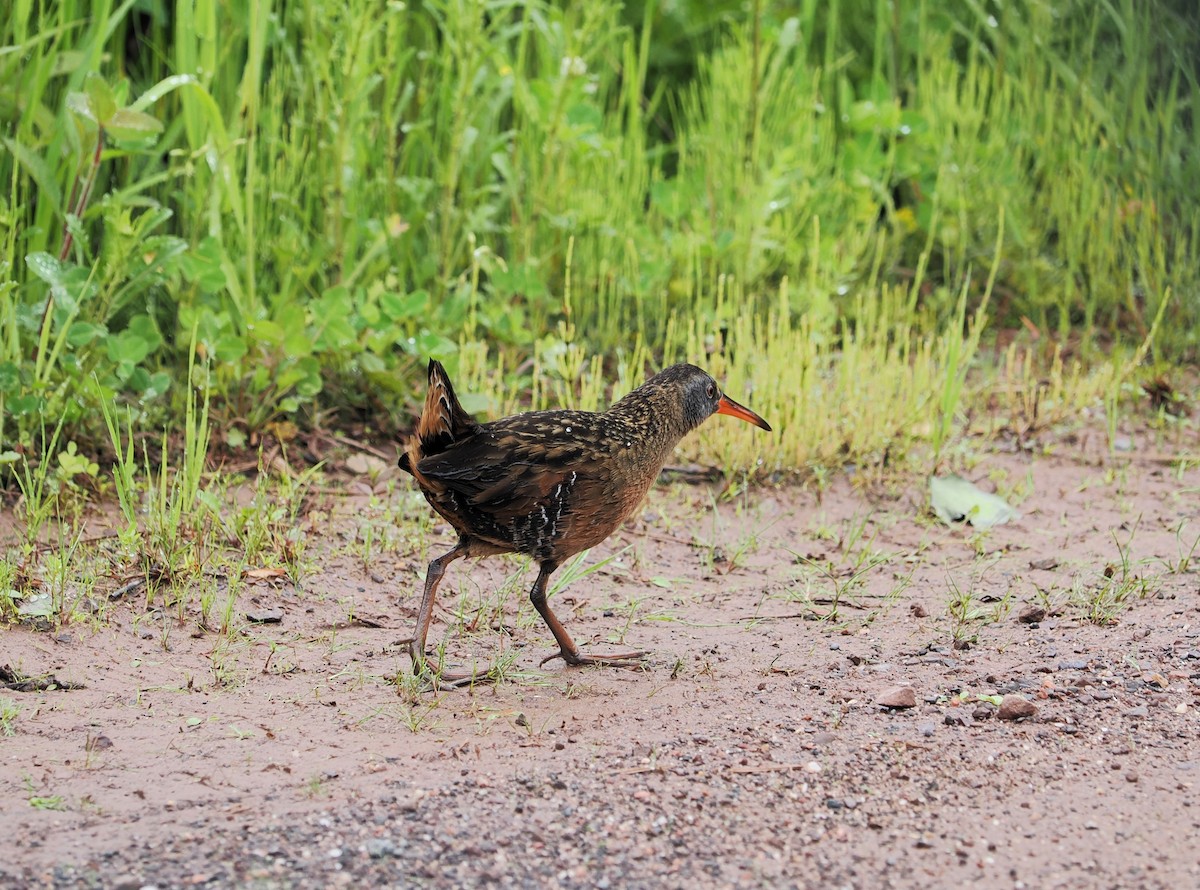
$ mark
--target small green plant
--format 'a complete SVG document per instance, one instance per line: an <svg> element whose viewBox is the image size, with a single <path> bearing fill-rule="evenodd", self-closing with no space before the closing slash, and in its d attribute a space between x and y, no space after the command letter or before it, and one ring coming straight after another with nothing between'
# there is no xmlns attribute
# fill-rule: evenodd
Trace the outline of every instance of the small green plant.
<svg viewBox="0 0 1200 890"><path fill-rule="evenodd" d="M1094 624L1105 626L1115 623L1133 600L1144 598L1154 590L1152 580L1133 575L1122 577L1114 566L1109 565L1089 584L1077 576L1067 594L1067 601L1084 619Z"/></svg>
<svg viewBox="0 0 1200 890"><path fill-rule="evenodd" d="M1112 533L1118 556L1116 563L1107 563L1094 579L1089 582L1078 576L1074 579L1067 597L1069 603L1088 621L1100 625L1113 624L1133 600L1142 599L1152 594L1157 587L1158 579L1137 573L1132 556L1132 544L1141 521L1140 515L1128 529L1128 537L1122 543L1116 529Z"/></svg>
<svg viewBox="0 0 1200 890"><path fill-rule="evenodd" d="M404 707L402 717L404 724L409 731L415 734L424 729L433 729L437 723L431 719L441 701L435 700L425 704L411 702Z"/></svg>
<svg viewBox="0 0 1200 890"><path fill-rule="evenodd" d="M324 778L320 775L313 774L306 783L304 792L305 796L312 800L322 799L328 795L328 789L326 788Z"/></svg>
<svg viewBox="0 0 1200 890"><path fill-rule="evenodd" d="M66 809L65 799L59 795L41 795L37 793L31 777L27 775L24 778L24 784L29 805L36 809L57 811Z"/></svg>
<svg viewBox="0 0 1200 890"><path fill-rule="evenodd" d="M212 522L215 499L211 485L207 490L202 487L204 469L210 439L209 420L209 379L206 371L203 376L195 363L196 355L194 336L189 366L180 467L171 469L169 439L165 431L161 439L157 474L152 470L148 448L143 451L144 472L149 488L145 509L146 543L144 559L147 576L162 575L175 584L198 575L204 563L205 534ZM153 598L153 590L147 587L148 600ZM203 390L200 396L195 391L198 387Z"/></svg>
<svg viewBox="0 0 1200 890"><path fill-rule="evenodd" d="M21 707L14 699L7 697L0 697L0 735L10 737L15 734L14 724L21 711Z"/></svg>
<svg viewBox="0 0 1200 890"><path fill-rule="evenodd" d="M1200 545L1200 531L1193 535L1186 534L1185 530L1189 523L1187 519L1181 519L1179 523L1174 530L1177 554L1175 560L1166 560L1166 569L1173 574L1183 574L1192 570L1196 552Z"/></svg>
<svg viewBox="0 0 1200 890"><path fill-rule="evenodd" d="M238 598L241 591L242 583L241 569L228 573L225 580L225 597L220 616L219 633L228 638L237 632L234 624L234 619Z"/></svg>
<svg viewBox="0 0 1200 890"><path fill-rule="evenodd" d="M44 427L42 433L43 446L41 450L43 457L32 467L28 455L23 456L17 478L22 497L18 503L17 514L23 528L24 548L26 554L31 554L35 548L43 527L57 509L57 492L54 486L54 477L50 475L51 464L48 455L54 453L63 423L61 419L47 442Z"/></svg>
<svg viewBox="0 0 1200 890"><path fill-rule="evenodd" d="M969 648L978 640L978 634L971 628L985 617L986 612L980 604L972 586L965 589L960 588L952 577L948 579L950 595L947 605L947 610L951 623L952 648L957 649Z"/></svg>

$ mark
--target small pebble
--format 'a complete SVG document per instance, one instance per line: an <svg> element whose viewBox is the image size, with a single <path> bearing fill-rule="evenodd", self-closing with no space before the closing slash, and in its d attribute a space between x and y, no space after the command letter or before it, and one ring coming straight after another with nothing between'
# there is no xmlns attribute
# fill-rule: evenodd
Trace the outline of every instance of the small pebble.
<svg viewBox="0 0 1200 890"><path fill-rule="evenodd" d="M1018 623L1029 624L1033 624L1041 622L1045 618L1046 612L1045 608L1035 605L1031 605L1022 610L1017 617Z"/></svg>
<svg viewBox="0 0 1200 890"><path fill-rule="evenodd" d="M284 616L283 610L277 607L252 610L248 610L245 614L248 621L256 623L281 623Z"/></svg>
<svg viewBox="0 0 1200 890"><path fill-rule="evenodd" d="M364 848L370 858L376 859L395 854L395 846L391 839L387 838L373 838L366 841Z"/></svg>
<svg viewBox="0 0 1200 890"><path fill-rule="evenodd" d="M908 709L916 706L916 694L913 688L909 686L897 686L886 689L876 697L876 704L889 709Z"/></svg>
<svg viewBox="0 0 1200 890"><path fill-rule="evenodd" d="M1017 695L1005 695L1001 702L997 715L1002 720L1012 721L1035 717L1038 713L1038 708L1031 702Z"/></svg>

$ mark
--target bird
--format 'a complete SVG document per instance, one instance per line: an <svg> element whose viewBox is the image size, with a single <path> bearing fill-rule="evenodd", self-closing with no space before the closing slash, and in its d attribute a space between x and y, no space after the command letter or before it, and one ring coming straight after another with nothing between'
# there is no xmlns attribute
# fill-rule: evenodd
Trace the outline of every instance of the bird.
<svg viewBox="0 0 1200 890"><path fill-rule="evenodd" d="M723 393L714 378L696 365L681 363L664 369L603 411L553 410L526 412L481 424L463 409L443 364L430 358L427 391L422 413L399 458L399 467L411 475L431 507L459 534L454 548L429 562L409 653L414 675L432 678L439 688L455 688L480 679L475 673L431 675L425 660L425 646L437 590L449 565L459 558L515 553L530 556L540 569L528 596L553 635L559 650L542 660L541 665L561 656L567 665L634 665L644 657L645 652L583 655L546 601L549 578L567 559L604 541L635 511L680 440L714 414L729 415L771 432L768 421Z"/></svg>

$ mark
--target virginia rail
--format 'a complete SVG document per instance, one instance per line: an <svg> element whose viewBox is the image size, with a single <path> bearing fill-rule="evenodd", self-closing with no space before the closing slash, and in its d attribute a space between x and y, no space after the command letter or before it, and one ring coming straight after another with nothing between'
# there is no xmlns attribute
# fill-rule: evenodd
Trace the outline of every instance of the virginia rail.
<svg viewBox="0 0 1200 890"><path fill-rule="evenodd" d="M733 416L770 431L766 420L722 393L713 378L696 366L680 363L664 370L601 413L566 410L528 412L480 425L461 407L444 367L434 359L428 365L428 390L422 416L399 461L399 467L413 475L429 504L459 533L457 546L429 564L410 653L415 675L425 672L425 647L436 591L448 565L458 558L516 552L531 556L540 566L529 597L556 639L560 651L541 662L561 656L567 664L628 664L641 658L644 652L583 656L547 603L547 583L552 573L568 558L603 541L636 509L680 439L714 413ZM436 685L453 687L472 681L475 676L442 674Z"/></svg>

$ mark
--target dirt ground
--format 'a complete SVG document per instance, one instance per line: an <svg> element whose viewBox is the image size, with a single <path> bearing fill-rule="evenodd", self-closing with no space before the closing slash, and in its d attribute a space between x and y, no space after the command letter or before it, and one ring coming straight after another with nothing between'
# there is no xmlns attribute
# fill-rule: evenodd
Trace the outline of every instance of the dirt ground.
<svg viewBox="0 0 1200 890"><path fill-rule="evenodd" d="M198 629L194 609L147 613L144 595L113 602L103 623L80 622L57 634L16 627L0 632L0 666L83 684L74 690L4 693L21 707L0 747L0 886L26 887L623 886L1170 888L1200 885L1200 546L1200 474L1197 441L1183 443L1194 463L1180 467L1151 435L1134 436L1114 460L1087 436L1045 454L985 453L963 475L1012 499L1022 518L982 534L929 516L924 483L867 484L841 473L824 493L762 486L717 504L709 487L670 483L654 489L640 517L588 558L615 557L550 600L584 650L647 649L641 670L538 664L553 644L524 595L535 574L515 559L455 563L448 573L430 641L452 662L507 660L503 681L453 693L418 693L391 680L408 669L403 641L411 631L426 560L452 543L442 524L416 544L399 536L364 565L360 521L381 501L347 495L310 530L311 572L296 586L272 578L248 584L236 606L234 639ZM414 507L403 485L391 499Z"/></svg>

